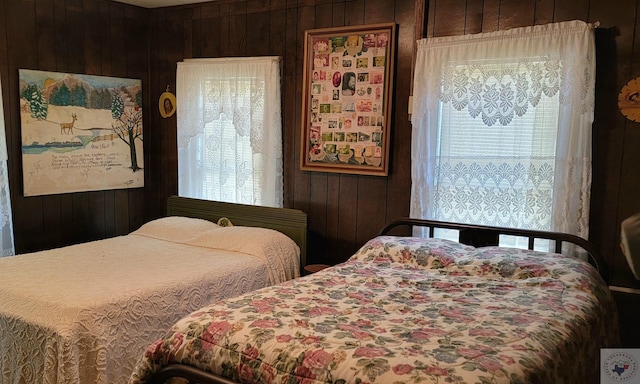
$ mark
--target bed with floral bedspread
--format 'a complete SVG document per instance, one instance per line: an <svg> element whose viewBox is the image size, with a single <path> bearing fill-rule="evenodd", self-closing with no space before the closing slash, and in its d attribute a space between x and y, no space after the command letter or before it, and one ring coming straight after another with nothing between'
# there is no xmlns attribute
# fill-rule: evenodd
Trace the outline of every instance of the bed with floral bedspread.
<svg viewBox="0 0 640 384"><path fill-rule="evenodd" d="M371 240L346 262L305 277L252 292L205 307L180 320L160 339L151 345L138 363L130 380L131 384L150 382L155 372L168 365L183 364L241 383L579 383L598 382L600 347L616 346L618 339L616 311L608 288L595 269L585 261L557 254L510 248L490 247L476 248L447 240L406 237L379 236Z"/></svg>

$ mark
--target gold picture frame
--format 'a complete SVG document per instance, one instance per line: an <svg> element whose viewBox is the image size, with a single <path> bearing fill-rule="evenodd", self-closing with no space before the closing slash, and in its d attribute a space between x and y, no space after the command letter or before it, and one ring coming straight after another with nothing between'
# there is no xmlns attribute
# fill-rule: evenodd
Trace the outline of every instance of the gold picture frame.
<svg viewBox="0 0 640 384"><path fill-rule="evenodd" d="M395 23L317 29L305 31L301 160L300 165L302 170L387 176L389 163L390 123L396 27Z"/></svg>
<svg viewBox="0 0 640 384"><path fill-rule="evenodd" d="M159 105L158 103L160 115L164 118L168 118L174 115L176 111L176 98L174 94L168 91L162 93L159 99Z"/></svg>

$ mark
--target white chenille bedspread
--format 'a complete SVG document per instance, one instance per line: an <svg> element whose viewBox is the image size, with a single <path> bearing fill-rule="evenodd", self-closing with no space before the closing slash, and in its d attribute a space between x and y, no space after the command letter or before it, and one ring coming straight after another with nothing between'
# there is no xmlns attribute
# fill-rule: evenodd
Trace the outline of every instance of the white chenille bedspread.
<svg viewBox="0 0 640 384"><path fill-rule="evenodd" d="M165 219L144 226L129 235L56 249L0 259L0 383L126 383L138 358L149 344L163 334L169 326L188 313L212 302L297 277L299 269L299 249L293 241L279 232L261 228L237 227L222 228L208 223L198 223L194 226L185 225L187 218Z"/></svg>

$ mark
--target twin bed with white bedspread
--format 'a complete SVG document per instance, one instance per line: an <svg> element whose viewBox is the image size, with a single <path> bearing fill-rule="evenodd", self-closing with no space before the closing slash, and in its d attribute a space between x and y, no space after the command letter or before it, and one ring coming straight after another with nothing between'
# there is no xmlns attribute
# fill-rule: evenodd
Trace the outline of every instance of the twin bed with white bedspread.
<svg viewBox="0 0 640 384"><path fill-rule="evenodd" d="M208 220L182 216L170 216L149 222L128 235L55 249L0 259L0 383L125 383L138 357L149 343L185 314L212 302L285 281L300 276L300 247L289 237L273 229L242 226L221 227ZM215 214L209 211L211 202L205 202L207 214ZM302 216L302 226L306 226L306 216ZM175 198L182 204L185 199Z"/></svg>

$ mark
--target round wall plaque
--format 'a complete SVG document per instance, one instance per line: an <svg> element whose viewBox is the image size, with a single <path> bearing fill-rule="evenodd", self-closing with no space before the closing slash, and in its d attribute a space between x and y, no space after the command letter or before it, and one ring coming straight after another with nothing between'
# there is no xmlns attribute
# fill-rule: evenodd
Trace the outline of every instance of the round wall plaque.
<svg viewBox="0 0 640 384"><path fill-rule="evenodd" d="M640 122L640 77L638 77L629 81L621 90L618 97L618 105L621 112L628 119L635 122Z"/></svg>

